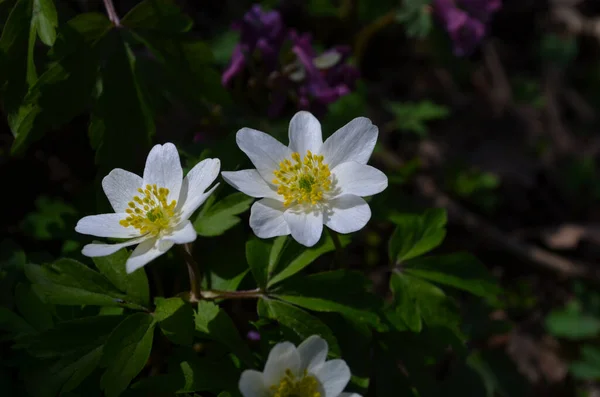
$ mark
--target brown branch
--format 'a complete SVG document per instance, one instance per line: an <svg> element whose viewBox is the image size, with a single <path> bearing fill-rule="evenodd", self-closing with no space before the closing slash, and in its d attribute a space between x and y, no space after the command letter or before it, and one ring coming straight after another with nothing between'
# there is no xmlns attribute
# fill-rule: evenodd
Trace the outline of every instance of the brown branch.
<svg viewBox="0 0 600 397"><path fill-rule="evenodd" d="M554 271L565 277L587 277L600 281L600 270L596 269L590 265L565 258L530 244L525 243L505 233L451 199L448 195L439 190L432 177L422 175L415 179L416 188L422 196L432 201L435 206L447 209L449 219L462 225L474 235L487 240L504 249L516 256L540 267ZM373 155L392 170L401 161L392 152L387 152L383 157L378 153ZM393 164L388 163L389 158L396 158Z"/></svg>

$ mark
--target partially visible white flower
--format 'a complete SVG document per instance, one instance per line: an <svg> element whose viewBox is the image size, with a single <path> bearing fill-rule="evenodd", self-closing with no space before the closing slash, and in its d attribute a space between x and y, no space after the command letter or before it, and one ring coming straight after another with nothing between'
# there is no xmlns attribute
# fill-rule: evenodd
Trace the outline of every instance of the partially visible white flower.
<svg viewBox="0 0 600 397"><path fill-rule="evenodd" d="M351 377L350 370L344 360L338 359L326 361L328 350L327 342L317 335L313 335L301 343L297 348L291 342L285 342L275 345L270 352L263 372L252 370L246 370L242 373L239 383L240 392L245 397L362 397L358 394L343 392Z"/></svg>
<svg viewBox="0 0 600 397"><path fill-rule="evenodd" d="M205 191L218 175L220 168L220 159L206 159L197 164L184 178L178 151L172 143L154 146L147 157L143 177L121 169L113 169L102 181L102 187L115 213L88 216L78 220L75 230L80 233L101 237L126 238L130 240L116 244L98 244L94 243L84 246L82 253L87 256L94 257L109 255L124 247L139 244L134 250L127 261L126 266L127 273L131 273L166 252L175 244L184 244L194 241L197 235L189 218L193 213L208 197L218 185L205 193Z"/></svg>
<svg viewBox="0 0 600 397"><path fill-rule="evenodd" d="M242 128L236 135L237 144L250 159L256 168L232 172L222 172L223 178L233 187L250 196L262 199L253 204L251 210L250 225L257 237L266 238L291 234L293 238L309 248L319 241L324 224L338 233L350 233L362 229L371 217L370 208L362 197L374 195L384 190L389 183L385 174L373 167L366 165L374 148L378 134L378 128L367 118L362 117L356 118L338 130L323 143L320 122L310 112L300 111L290 120L288 148L268 134L249 128Z"/></svg>

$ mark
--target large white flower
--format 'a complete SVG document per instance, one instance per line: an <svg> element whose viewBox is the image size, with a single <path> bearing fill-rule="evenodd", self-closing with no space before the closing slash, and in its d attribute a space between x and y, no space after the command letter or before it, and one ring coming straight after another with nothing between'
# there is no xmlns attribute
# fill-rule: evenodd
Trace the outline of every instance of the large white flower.
<svg viewBox="0 0 600 397"><path fill-rule="evenodd" d="M362 197L374 195L384 190L388 183L387 177L380 171L366 164L375 146L378 130L369 119L362 117L356 118L338 130L323 143L320 122L311 114L302 110L291 119L289 129L289 148L269 135L251 128L243 128L237 132L236 140L239 147L250 159L256 168L232 172L222 172L224 179L235 188L250 196L260 198L251 208L250 225L257 237L266 238L291 234L293 238L302 244L309 247L317 243L322 233L323 224L340 233L350 233L363 228L371 217L370 208Z"/></svg>
<svg viewBox="0 0 600 397"><path fill-rule="evenodd" d="M338 359L326 361L328 350L327 342L317 335L313 335L301 343L297 348L291 342L285 342L275 345L270 352L263 372L252 370L246 370L242 373L239 383L239 389L244 397L362 397L358 394L343 392L351 377L350 371L344 360Z"/></svg>
<svg viewBox="0 0 600 397"><path fill-rule="evenodd" d="M182 244L194 241L197 235L189 218L214 190L218 184L206 193L205 191L218 175L220 168L220 159L206 159L197 164L184 178L178 151L172 143L154 146L147 157L143 177L121 169L113 169L102 181L102 187L115 213L86 216L77 223L75 230L80 233L101 237L126 238L130 240L116 244L87 244L82 251L85 256L95 257L109 255L124 247L139 244L131 254L126 264L126 269L129 274L163 254L175 244Z"/></svg>

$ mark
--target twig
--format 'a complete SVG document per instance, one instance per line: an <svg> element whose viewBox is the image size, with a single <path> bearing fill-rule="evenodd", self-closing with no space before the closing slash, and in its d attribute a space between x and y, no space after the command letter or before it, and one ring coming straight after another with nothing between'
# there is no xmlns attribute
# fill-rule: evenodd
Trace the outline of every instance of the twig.
<svg viewBox="0 0 600 397"><path fill-rule="evenodd" d="M531 263L546 269L550 269L566 277L589 277L595 280L600 280L600 270L594 269L591 265L571 260L560 256L535 246L519 241L515 238L504 233L475 214L464 208L438 189L433 179L428 176L418 176L415 183L420 194L433 202L435 206L447 209L449 219L461 224L475 235L488 240L517 256ZM385 160L396 156L392 153L388 152L385 156L381 156L377 153L373 155L391 168L402 160L396 158L394 164L390 164Z"/></svg>
<svg viewBox="0 0 600 397"><path fill-rule="evenodd" d="M252 290L230 291L209 290L203 291L201 293L201 297L206 300L227 299L254 299L264 297L266 294L259 289Z"/></svg>
<svg viewBox="0 0 600 397"><path fill-rule="evenodd" d="M119 17L117 14L112 0L103 0L109 19L116 27L120 27L121 26Z"/></svg>
<svg viewBox="0 0 600 397"><path fill-rule="evenodd" d="M183 255L187 265L190 282L190 286L191 290L190 295L190 301L194 301L199 299L202 295L201 286L201 277L202 277L200 269L197 263L194 259L191 253L191 244L184 244L180 245L182 254Z"/></svg>

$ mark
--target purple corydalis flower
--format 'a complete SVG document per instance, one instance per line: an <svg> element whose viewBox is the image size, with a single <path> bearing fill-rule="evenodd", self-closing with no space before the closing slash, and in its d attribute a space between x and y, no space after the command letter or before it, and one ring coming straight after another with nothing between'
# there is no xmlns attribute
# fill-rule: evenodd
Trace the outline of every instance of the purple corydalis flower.
<svg viewBox="0 0 600 397"><path fill-rule="evenodd" d="M433 0L432 4L434 14L442 23L454 43L454 50L455 54L460 56L465 55L474 50L477 45L483 38L486 32L486 25L489 21L492 14L498 10L501 6L501 0Z"/></svg>
<svg viewBox="0 0 600 397"><path fill-rule="evenodd" d="M263 61L269 70L275 70L278 61L277 57L286 35L286 32L279 12L275 11L264 12L259 5L255 5L244 15L243 19L233 24L232 28L240 32L240 41L234 49L230 64L222 76L222 85L228 85L232 78L241 72L246 65L247 58L252 56L255 49L258 49Z"/></svg>

